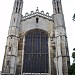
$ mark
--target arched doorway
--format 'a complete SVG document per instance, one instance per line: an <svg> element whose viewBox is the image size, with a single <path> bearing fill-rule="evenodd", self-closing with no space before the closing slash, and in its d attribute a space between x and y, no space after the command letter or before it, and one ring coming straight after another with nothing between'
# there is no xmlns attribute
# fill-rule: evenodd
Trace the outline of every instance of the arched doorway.
<svg viewBox="0 0 75 75"><path fill-rule="evenodd" d="M25 39L24 52L23 67L23 73L48 73L48 63L49 65L48 60L48 35L45 31L36 29L37 30L31 30L25 35Z"/></svg>

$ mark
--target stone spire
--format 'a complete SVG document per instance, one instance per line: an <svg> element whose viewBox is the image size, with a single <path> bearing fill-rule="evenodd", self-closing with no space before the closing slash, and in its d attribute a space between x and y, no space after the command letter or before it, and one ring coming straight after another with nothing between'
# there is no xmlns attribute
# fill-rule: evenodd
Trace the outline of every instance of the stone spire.
<svg viewBox="0 0 75 75"><path fill-rule="evenodd" d="M13 14L16 13L22 14L20 13L22 13L23 1L24 0L15 0L13 10Z"/></svg>
<svg viewBox="0 0 75 75"><path fill-rule="evenodd" d="M61 0L54 0L52 1L53 5L53 13L55 14L60 13L64 13L62 11L62 7Z"/></svg>

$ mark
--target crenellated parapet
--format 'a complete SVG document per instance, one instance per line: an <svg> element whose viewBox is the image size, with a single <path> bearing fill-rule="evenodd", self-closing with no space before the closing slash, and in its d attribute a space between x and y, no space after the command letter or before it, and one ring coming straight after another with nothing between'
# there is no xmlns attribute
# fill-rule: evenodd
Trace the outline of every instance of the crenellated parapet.
<svg viewBox="0 0 75 75"><path fill-rule="evenodd" d="M29 13L25 13L25 16L22 16L22 21L28 19L29 19L36 16L42 17L49 20L53 20L52 17L53 16L50 16L48 12L45 14L44 11L39 12L38 6L35 12L33 11L30 12L30 15Z"/></svg>

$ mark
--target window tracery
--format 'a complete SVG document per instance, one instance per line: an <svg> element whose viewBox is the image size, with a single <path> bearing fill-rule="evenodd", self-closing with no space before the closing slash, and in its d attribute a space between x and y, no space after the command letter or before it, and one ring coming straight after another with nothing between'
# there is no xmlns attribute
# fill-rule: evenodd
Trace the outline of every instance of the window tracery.
<svg viewBox="0 0 75 75"><path fill-rule="evenodd" d="M23 67L24 65L23 69L23 72L26 73L48 73L48 35L45 33L41 31L38 30L34 31L30 31L25 37L26 42L25 40L24 54L24 62Z"/></svg>

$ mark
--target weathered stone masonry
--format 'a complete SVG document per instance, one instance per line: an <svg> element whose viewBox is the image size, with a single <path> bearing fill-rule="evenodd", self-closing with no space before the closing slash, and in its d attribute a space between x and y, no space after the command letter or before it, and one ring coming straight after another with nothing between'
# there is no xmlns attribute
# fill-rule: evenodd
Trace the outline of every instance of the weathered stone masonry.
<svg viewBox="0 0 75 75"><path fill-rule="evenodd" d="M25 16L22 15L23 0L15 0L15 2L14 2L13 12L11 17L11 22L10 22L9 31L8 31L8 37L7 37L6 47L5 47L5 55L4 54L3 67L2 67L2 75L68 75L68 68L69 68L70 60L69 60L70 58L69 58L68 43L67 43L66 27L65 28L64 15L63 15L63 11L62 11L62 4L61 4L61 0L52 0L52 3L53 3L53 13L52 16L49 16L49 13L48 12L46 14L44 14L44 11L41 11L40 13L38 7L35 12L34 11L31 11L30 15L29 13L26 13ZM42 46L42 42L41 41L39 46L40 48L36 47L36 51L37 49L39 50L40 49L42 51L42 47L43 49L47 48L47 51L48 51L48 58L46 58L47 53L41 53L39 54L39 53L35 53L37 55L37 59L36 60L38 59L38 60L43 57L41 57L42 55L45 55L45 57L43 61L40 60L41 62L39 64L41 67L39 68L40 69L42 66L41 66L44 63L46 69L44 69L45 71L41 72L42 70L39 70L39 72L37 71L38 69L37 68L39 67L36 68L35 69L37 69L37 70L36 70L37 72L34 73L34 72L32 72L31 73L27 71L28 70L30 69L30 66L29 66L29 69L26 70L23 69L26 67L24 66L26 64L24 62L25 61L25 51L26 51L25 47L28 45L26 43L27 40L26 40L27 34L28 36L30 35L30 37L29 38L32 38L32 40L34 40L33 38L34 38L33 36L36 35L35 38L38 38L39 39L40 38L40 41L42 40L42 38L44 39L43 41L44 41L44 43L46 43L47 44L47 46L45 44L43 44L44 46ZM32 43L29 44L29 49L30 49L30 44L32 44L32 47L31 47L34 50L35 46L33 46L33 42L35 42L37 39L35 41L32 41ZM37 33L40 33L40 36L37 37ZM32 58L33 57L34 53L33 54L30 54ZM29 71L34 71L33 69L35 68L32 68L32 70ZM38 64L37 65L35 65L37 62L34 65L35 65L34 67L36 67ZM33 62L32 60L34 59L31 60L29 59L29 61L32 61ZM43 34L45 37L42 37ZM47 42L45 40L49 40ZM38 59L39 56L40 56L40 58ZM46 60L45 62L43 62L43 61ZM30 32L31 34L29 34ZM47 60L48 62L46 62ZM47 65L46 63L48 63ZM36 45L38 46L37 44ZM31 66L33 67L32 65ZM32 32L32 33L31 32ZM35 33L36 33L36 34ZM29 34L29 35L28 35ZM31 35L32 34L32 35ZM37 43L37 42L36 42ZM43 63L42 62L43 62ZM42 64L41 64L42 63ZM30 64L29 65L30 65ZM41 64L41 65L40 65ZM48 65L48 66L47 66ZM27 68L28 68L28 67ZM26 71L26 72L25 72Z"/></svg>

